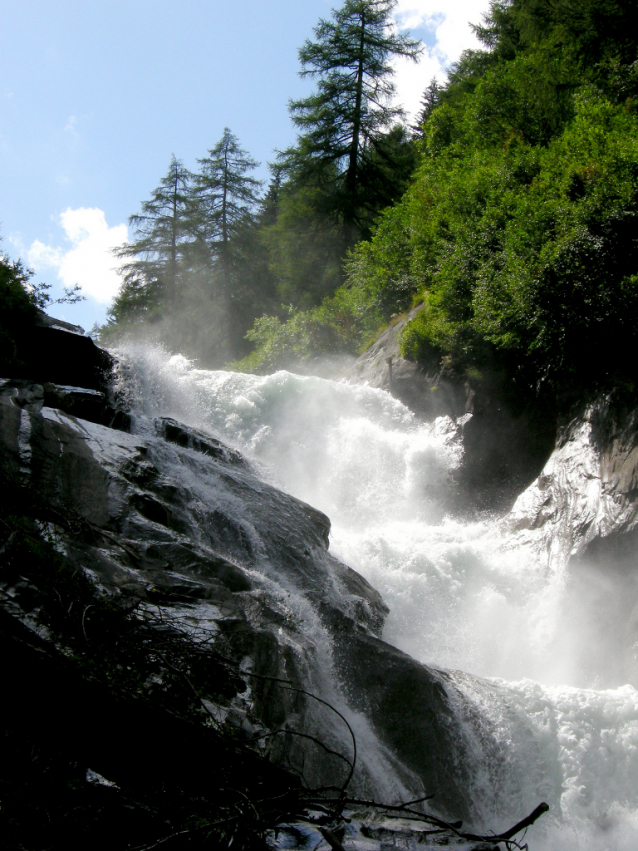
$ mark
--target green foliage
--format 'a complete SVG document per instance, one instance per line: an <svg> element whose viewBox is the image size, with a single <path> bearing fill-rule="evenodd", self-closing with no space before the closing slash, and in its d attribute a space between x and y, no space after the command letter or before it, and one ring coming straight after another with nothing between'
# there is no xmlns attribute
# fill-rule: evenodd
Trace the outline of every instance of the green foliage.
<svg viewBox="0 0 638 851"><path fill-rule="evenodd" d="M310 185L297 186L288 184L278 192L276 220L261 231L262 243L267 250L270 268L274 278L278 299L285 304L293 304L295 308L306 309L316 304L336 290L344 282L340 259L345 252L347 244L344 232L321 208L323 197L323 189Z"/></svg>
<svg viewBox="0 0 638 851"><path fill-rule="evenodd" d="M173 154L168 172L153 192L150 199L142 204L142 213L129 217L129 224L134 228L136 240L124 245L116 251L116 256L128 260L123 268L124 290L131 289L135 294L132 303L138 311L142 307L143 295L147 293L146 308L157 304L159 296L170 303L177 295L185 249L191 240L188 227L190 208L190 187L192 175ZM127 303L126 295L122 301L116 300L111 312L116 319Z"/></svg>
<svg viewBox="0 0 638 851"><path fill-rule="evenodd" d="M193 196L196 220L194 229L198 237L204 240L215 254L223 256L228 250L232 241L237 235L243 221L257 203L261 182L247 174L259 165L240 146L237 137L226 127L222 138L209 152L207 157L197 160L201 170L194 176Z"/></svg>
<svg viewBox="0 0 638 851"><path fill-rule="evenodd" d="M290 312L290 318L282 320L276 316L265 315L257 319L252 329L248 332L247 337L255 346L254 351L242 360L230 365L233 369L261 374L266 374L280 369L303 370L308 362L319 354L337 354L340 348L338 335L327 320L323 308L314 308L307 311Z"/></svg>
<svg viewBox="0 0 638 851"><path fill-rule="evenodd" d="M477 33L488 49L465 54L452 71L447 87L427 90L421 124L421 162L410 187L398 204L381 215L371 241L359 244L350 255L341 300L367 329L421 301L422 308L403 334L403 353L426 362L444 360L450 367L466 372L498 359L530 386L548 378L557 389L603 381L610 375L634 369L622 355L636 344L638 247L635 235L638 210L638 118L633 87L636 43L626 3L582 4L514 0L510 3L496 3ZM569 20L572 11L583 27L577 31Z"/></svg>
<svg viewBox="0 0 638 851"><path fill-rule="evenodd" d="M373 240L357 249L350 264L351 278L369 305L371 298L388 314L383 298L394 304L400 280L408 281L408 290L424 299L424 308L405 334L404 351L416 357L435 350L461 364L476 358L486 343L500 350L511 351L541 375L603 374L618 359L623 346L633 345L638 311L635 282L638 269L638 244L635 237L638 196L638 116L625 106L615 105L594 90L584 88L574 102L575 115L562 132L543 147L511 133L502 145L485 145L484 137L471 144L463 131L446 145L439 144L438 114L426 126L426 157L413 185L397 208L383 218ZM440 109L445 119L449 106ZM397 250L404 262L398 266Z"/></svg>

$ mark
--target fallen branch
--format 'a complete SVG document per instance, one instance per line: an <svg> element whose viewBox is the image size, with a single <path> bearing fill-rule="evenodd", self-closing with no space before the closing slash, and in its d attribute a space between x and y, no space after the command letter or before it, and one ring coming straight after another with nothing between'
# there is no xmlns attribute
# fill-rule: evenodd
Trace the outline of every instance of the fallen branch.
<svg viewBox="0 0 638 851"><path fill-rule="evenodd" d="M513 826L513 827L497 836L488 837L470 834L462 834L463 838L470 839L476 841L506 842L510 841L513 836L535 823L540 816L549 810L549 805L543 801L532 813Z"/></svg>
<svg viewBox="0 0 638 851"><path fill-rule="evenodd" d="M540 816L549 810L549 806L543 801L533 812L509 829L497 835L493 834L487 835L461 832L462 822L456 822L450 823L438 817L428 813L421 813L410 808L410 804L419 803L427 798L401 804L390 805L374 801L351 798L341 798L339 802L343 807L355 806L363 806L391 813L395 813L399 816L406 814L414 820L429 824L436 825L439 829L431 833L449 832L463 839L493 844L505 843L517 848L522 847L512 839L518 833L535 823ZM320 797L316 798L305 797L305 805L313 805L330 799Z"/></svg>

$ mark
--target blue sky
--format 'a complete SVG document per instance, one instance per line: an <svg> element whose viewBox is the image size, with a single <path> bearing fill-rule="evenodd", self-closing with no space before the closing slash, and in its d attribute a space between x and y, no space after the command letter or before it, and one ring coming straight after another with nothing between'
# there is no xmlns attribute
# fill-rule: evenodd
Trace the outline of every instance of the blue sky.
<svg viewBox="0 0 638 851"><path fill-rule="evenodd" d="M36 272L35 279L52 284L56 295L62 286L80 283L88 299L77 306L55 306L49 312L88 328L102 320L119 283L110 249L127 239L127 217L136 212L166 172L173 152L191 168L218 141L227 125L262 166L260 176L265 177L274 149L285 147L295 139L287 109L288 99L308 93L313 83L299 79L298 48L337 2L317 0L125 0L4 0L0 41L0 247L13 258L22 257ZM488 0L400 0L396 12L399 27L424 40L427 48L418 66L406 62L396 68L397 99L410 111L416 108L423 90L435 74L442 80L445 68L465 48L477 45L467 22L480 22Z"/></svg>

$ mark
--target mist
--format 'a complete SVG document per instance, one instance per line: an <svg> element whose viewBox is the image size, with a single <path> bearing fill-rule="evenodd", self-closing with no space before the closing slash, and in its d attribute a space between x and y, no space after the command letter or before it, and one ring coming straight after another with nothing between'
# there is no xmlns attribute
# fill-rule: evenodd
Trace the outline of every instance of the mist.
<svg viewBox="0 0 638 851"><path fill-rule="evenodd" d="M270 481L324 512L332 520L331 547L334 554L362 574L378 589L391 610L383 637L423 663L512 680L530 678L548 685L562 684L582 688L612 688L628 683L638 686L631 648L635 643L637 582L626 565L607 554L577 562L557 562L539 549L533 533L522 543L508 516L469 521L445 511L453 503L454 473L463 458L459 426L447 416L426 424L386 392L371 387L281 371L264 377L232 372L202 370L182 356L172 356L161 348L129 347L123 351L149 383L145 395L147 412L163 410L195 427L207 429L244 452Z"/></svg>
<svg viewBox="0 0 638 851"><path fill-rule="evenodd" d="M130 347L119 352L138 380L136 410L146 415L169 414L238 448L265 479L325 512L331 520L331 553L363 575L381 594L390 611L382 638L423 663L447 671L460 716L467 719L467 746L475 755L477 779L470 793L490 825L544 799L554 813L533 842L541 851L631 849L638 801L638 721L635 602L638 589L630 571L631 545L593 552L579 559L558 559L544 548L540 530L526 529L523 536L508 515L472 521L445 511L462 454L458 425L448 416L425 423L383 390L281 371L269 376L199 369L186 359L155 347ZM489 767L494 755L484 749L494 736L511 767L509 776L491 777Z"/></svg>

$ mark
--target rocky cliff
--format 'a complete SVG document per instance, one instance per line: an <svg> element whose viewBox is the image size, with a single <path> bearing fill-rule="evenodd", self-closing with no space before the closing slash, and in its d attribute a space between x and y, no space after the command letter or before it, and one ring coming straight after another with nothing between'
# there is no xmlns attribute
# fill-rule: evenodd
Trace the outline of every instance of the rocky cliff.
<svg viewBox="0 0 638 851"><path fill-rule="evenodd" d="M533 481L553 450L558 426L555 406L542 395L532 399L519 388L501 364L487 361L482 368L461 376L433 356L430 362L419 363L401 356L401 337L407 325L418 313L419 306L398 319L363 353L346 375L348 381L367 384L388 391L422 419L431 420L440 416L449 416L457 422L464 450L463 459L455 475L456 491L448 507L457 513L502 512L510 508L519 493Z"/></svg>
<svg viewBox="0 0 638 851"><path fill-rule="evenodd" d="M475 818L466 788L475 770L455 704L460 700L446 674L419 664L379 638L387 609L374 588L328 553L329 520L315 509L261 481L241 455L212 436L168 418L132 417L113 400L108 373L115 362L81 335L59 328L48 328L47 358L33 363L33 378L4 379L0 388L0 463L4 501L2 524L2 628L15 663L7 672L4 729L21 732L36 752L45 753L49 773L79 789L122 790L139 797L133 833L144 831L139 812L146 812L154 834L162 835L161 813L146 793L160 784L171 811L207 773L201 764L205 752L231 778L222 786L227 797L233 774L246 772L277 788L345 786L360 796L396 800L434 794L440 816ZM33 719L33 705L50 706L43 734L24 733L25 718ZM284 775L250 767L255 758L286 769ZM231 820L227 808L239 807L238 792L220 815ZM57 757L49 743L59 735Z"/></svg>

